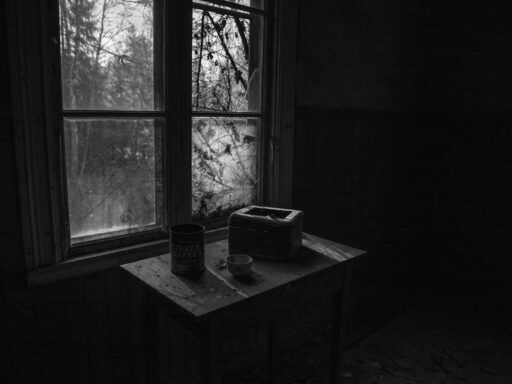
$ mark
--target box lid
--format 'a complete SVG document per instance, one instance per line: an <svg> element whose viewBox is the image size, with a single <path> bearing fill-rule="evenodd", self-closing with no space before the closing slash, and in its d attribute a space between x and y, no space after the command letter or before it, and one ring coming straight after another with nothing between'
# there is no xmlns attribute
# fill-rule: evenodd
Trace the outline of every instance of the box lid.
<svg viewBox="0 0 512 384"><path fill-rule="evenodd" d="M293 226L299 221L301 221L303 216L303 212L299 210L285 209L272 207L258 206L252 205L241 209L231 214L229 219L230 225L239 222L258 222L272 225L285 226Z"/></svg>

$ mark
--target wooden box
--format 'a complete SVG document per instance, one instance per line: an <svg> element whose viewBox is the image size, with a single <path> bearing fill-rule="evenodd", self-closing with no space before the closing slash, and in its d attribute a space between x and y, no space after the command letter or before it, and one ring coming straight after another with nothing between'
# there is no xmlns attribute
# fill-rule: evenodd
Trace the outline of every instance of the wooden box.
<svg viewBox="0 0 512 384"><path fill-rule="evenodd" d="M302 243L302 227L303 211L267 207L257 206L248 206L231 214L229 218L229 254L236 254L241 253L256 257L270 259L278 261L285 261L289 260L300 250Z"/></svg>

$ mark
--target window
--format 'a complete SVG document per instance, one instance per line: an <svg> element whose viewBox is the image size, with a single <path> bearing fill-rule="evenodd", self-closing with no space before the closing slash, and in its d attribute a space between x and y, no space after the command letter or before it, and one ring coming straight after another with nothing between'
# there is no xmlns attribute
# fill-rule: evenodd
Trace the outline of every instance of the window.
<svg viewBox="0 0 512 384"><path fill-rule="evenodd" d="M65 170L68 224L67 235L72 249L92 241L112 239L129 234L137 234L164 228L167 221L165 213L164 156L164 137L167 126L164 93L162 47L157 37L159 23L155 22L156 10L152 0L129 2L118 0L79 1L71 0L59 0L60 60L63 140L64 151L62 158Z"/></svg>
<svg viewBox="0 0 512 384"><path fill-rule="evenodd" d="M8 4L15 17L10 30L11 64L16 71L13 82L14 99L19 101L17 116L18 165L23 213L24 234L27 239L26 261L35 282L46 279L47 271L59 270L62 277L81 273L82 266L105 267L168 251L168 229L171 224L194 220L213 228L225 225L227 216L236 209L252 203L286 206L289 202L293 105L293 44L287 44L296 29L294 1L236 0L183 0L170 2L161 0L57 0L41 3L36 13L30 0L12 1ZM40 36L42 49L32 49L34 36Z"/></svg>
<svg viewBox="0 0 512 384"><path fill-rule="evenodd" d="M265 14L262 0L237 1L252 8L250 10L226 7L203 1L194 1L192 15L192 147L192 214L194 220L205 220L225 217L235 210L258 201L258 183L262 178L259 171L258 145L265 122L264 108L262 100L266 67L263 59Z"/></svg>

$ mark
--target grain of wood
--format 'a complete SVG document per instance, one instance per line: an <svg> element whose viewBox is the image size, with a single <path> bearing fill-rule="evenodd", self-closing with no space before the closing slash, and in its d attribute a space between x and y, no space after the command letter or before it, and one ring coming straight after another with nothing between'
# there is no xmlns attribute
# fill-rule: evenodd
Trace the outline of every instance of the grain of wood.
<svg viewBox="0 0 512 384"><path fill-rule="evenodd" d="M58 283L59 303L60 320L59 324L62 329L63 341L62 339L64 369L60 373L65 382L81 383L85 384L90 382L89 372L88 343L85 331L84 321L83 294L83 280L80 278L64 280Z"/></svg>
<svg viewBox="0 0 512 384"><path fill-rule="evenodd" d="M128 285L128 294L130 306L130 312L129 316L131 340L130 357L129 362L133 370L132 376L130 379L131 384L142 384L146 383L144 372L144 361L145 357L144 350L143 321L143 310L146 304L146 299L144 290L140 286L130 282Z"/></svg>
<svg viewBox="0 0 512 384"><path fill-rule="evenodd" d="M130 373L126 363L129 359L130 347L129 349L130 337L130 324L127 320L129 309L129 304L127 300L126 289L124 277L117 268L108 272L106 282L106 292L110 333L112 372L112 383L124 383L128 382Z"/></svg>
<svg viewBox="0 0 512 384"><path fill-rule="evenodd" d="M215 312L241 301L275 290L286 296L286 286L293 283L305 276L324 271L327 275L332 268L340 268L343 261L348 261L365 252L311 235L307 235L303 240L303 247L299 253L291 262L280 263L264 260L254 260L253 273L249 278L243 279L233 277L226 269L218 269L219 260L225 259L228 255L227 244L226 240L210 243L205 246L206 253L205 260L207 268L205 272L199 275L191 276L180 276L172 274L169 267L169 254L123 265L123 269L139 280L145 283L149 289L174 303L184 314L191 315L197 320L210 316Z"/></svg>
<svg viewBox="0 0 512 384"><path fill-rule="evenodd" d="M146 292L148 301L157 306L159 312L168 314L196 335L197 343L186 342L187 349L194 345L199 349L194 356L199 357L203 381L218 380L224 371L238 360L240 356L257 355L258 351L272 349L270 356L276 367L277 349L283 339L284 329L294 328L298 330L304 324L300 321L283 322L284 315L323 297L330 297L335 291L340 295L345 287L344 278L346 271L351 265L351 260L365 252L322 239L316 236L306 235L300 252L291 262L282 263L259 259L255 261L252 275L244 278L233 278L226 269L217 268L228 255L227 240L207 244L205 248L206 271L198 275L179 276L170 272L169 255L160 256L121 266L134 283L133 286ZM159 372L159 378L151 377L156 380L163 376L172 376L172 372L168 373L161 367L153 367L152 363L147 372ZM160 326L155 312L153 321L146 316L148 329ZM342 308L332 308L337 314L335 321L339 320ZM339 346L339 329L333 346ZM257 335L266 342L255 339L250 335ZM335 300L336 307L341 307L341 300ZM160 356L147 361L162 360ZM151 337L152 332L148 332L146 337ZM172 355L163 350L163 355ZM161 336L168 339L164 332ZM289 336L295 332L286 332ZM158 343L166 348L165 343Z"/></svg>
<svg viewBox="0 0 512 384"><path fill-rule="evenodd" d="M37 343L40 353L40 367L42 383L62 383L62 379L60 372L63 368L63 361L62 346L63 334L60 322L60 313L58 291L56 285L46 285L32 291L34 303L35 319L34 325L37 333Z"/></svg>
<svg viewBox="0 0 512 384"><path fill-rule="evenodd" d="M112 379L112 375L110 361L111 354L109 342L109 334L107 316L107 306L105 294L105 277L104 273L98 273L84 278L84 305L85 317L84 322L88 341L91 378L91 382L98 383L109 383Z"/></svg>

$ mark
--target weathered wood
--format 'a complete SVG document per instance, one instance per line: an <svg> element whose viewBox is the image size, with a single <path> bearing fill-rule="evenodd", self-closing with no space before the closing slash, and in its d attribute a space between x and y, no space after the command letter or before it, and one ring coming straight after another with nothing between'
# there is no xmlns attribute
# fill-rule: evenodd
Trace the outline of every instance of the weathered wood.
<svg viewBox="0 0 512 384"><path fill-rule="evenodd" d="M301 251L293 260L287 263L278 263L266 260L255 260L252 275L246 278L233 278L225 268L219 267L228 253L226 239L206 245L205 259L206 269L202 274L191 276L178 276L170 272L169 254L125 265L121 267L130 276L149 294L148 300L161 311L170 315L197 335L199 339L199 358L203 383L218 382L223 369L228 366L234 351L223 345L226 324L230 325L229 330L236 331L238 325L256 333L264 325L269 352L270 376L274 377L272 371L277 365L278 348L281 339L276 328L285 329L285 325L279 324L280 314L298 308L316 299L334 294L332 318L334 334L332 349L332 368L337 372L339 358L340 326L339 321L341 316L345 269L352 259L366 252L313 236L305 234ZM157 325L153 313L146 325L147 345L150 350L158 337L151 335ZM154 373L162 370L152 365L158 358L150 357L146 371L150 380L155 381ZM261 343L251 343L250 347L261 348ZM155 311L146 305L147 315ZM215 352L213 347L215 339Z"/></svg>
<svg viewBox="0 0 512 384"><path fill-rule="evenodd" d="M219 269L215 267L228 255L226 241L220 241L206 245L205 263L207 268L204 273L194 276L178 276L171 273L169 266L169 255L160 256L125 265L121 267L142 282L151 290L175 304L177 309L197 320L210 316L215 312L247 298L251 298L271 290L285 291L287 285L308 275L323 271L328 272L329 268L340 268L336 265L364 253L363 251L341 245L310 235L306 235L301 252L289 263L279 263L263 260L255 260L253 268L254 273L249 279L237 279L230 275L227 269Z"/></svg>
<svg viewBox="0 0 512 384"><path fill-rule="evenodd" d="M130 305L130 314L129 318L130 324L130 338L131 344L130 353L131 357L130 361L133 371L131 379L131 384L142 384L146 383L145 378L144 366L145 358L145 348L143 331L144 327L143 316L144 309L146 306L146 295L144 290L138 285L132 284L128 284L128 294Z"/></svg>
<svg viewBox="0 0 512 384"><path fill-rule="evenodd" d="M366 252L362 250L351 247L329 240L314 235L308 234L303 234L303 246L327 256L331 257L339 261L346 261L358 256L365 254Z"/></svg>
<svg viewBox="0 0 512 384"><path fill-rule="evenodd" d="M159 343L160 339L159 324L159 311L154 301L154 297L150 297L149 292L146 292L146 305L143 313L143 317L145 346L145 374L147 384L158 384L160 371L159 360Z"/></svg>
<svg viewBox="0 0 512 384"><path fill-rule="evenodd" d="M339 367L341 352L341 343L340 345L341 331L342 308L343 300L343 290L341 289L332 294L332 311L331 318L330 363L330 384L338 384L338 379Z"/></svg>
<svg viewBox="0 0 512 384"><path fill-rule="evenodd" d="M275 378L278 365L278 351L279 347L278 343L277 328L278 327L277 320L273 319L268 324L268 383L271 384L275 383Z"/></svg>
<svg viewBox="0 0 512 384"><path fill-rule="evenodd" d="M8 330L7 307L4 290L3 284L4 278L2 271L0 266L0 278L2 278L2 283L0 283L0 371L5 373L4 381L11 382L13 364L11 346L11 341L10 336Z"/></svg>
<svg viewBox="0 0 512 384"><path fill-rule="evenodd" d="M108 322L110 331L111 356L112 368L112 383L121 383L125 384L129 379L131 371L129 366L127 370L127 362L130 358L130 324L127 320L129 313L129 304L127 299L126 284L125 276L117 269L109 272L106 279L106 294Z"/></svg>
<svg viewBox="0 0 512 384"><path fill-rule="evenodd" d="M130 262L162 254L169 251L169 240L165 239L148 243L130 246L107 251L104 251L80 257L76 257L54 265L29 270L27 276L27 281L30 286L52 283L60 280L101 271L118 266L124 263Z"/></svg>
<svg viewBox="0 0 512 384"><path fill-rule="evenodd" d="M164 254L169 251L169 238L166 239L104 251L89 254L85 256L78 256L54 265L32 269L27 272L27 281L30 286L52 283L61 280L83 275L97 272L113 268L125 263L130 263L139 260ZM205 243L208 243L228 238L228 227L205 231Z"/></svg>
<svg viewBox="0 0 512 384"><path fill-rule="evenodd" d="M219 228L210 230L205 232L205 244L221 240L228 238L228 228L227 226Z"/></svg>
<svg viewBox="0 0 512 384"><path fill-rule="evenodd" d="M248 12L249 13L264 14L267 12L263 9L256 8L254 7L241 4L227 0L211 0L213 1L209 1L209 2L222 7L222 12L225 12L227 6L228 7L236 10L243 11L239 13L239 14L246 17ZM201 4L196 4L199 5Z"/></svg>
<svg viewBox="0 0 512 384"><path fill-rule="evenodd" d="M273 39L272 43L267 45L273 49L267 55L273 59L268 65L269 69L267 98L270 104L271 111L270 120L271 155L268 164L268 179L266 183L268 196L265 204L285 208L291 208L292 202L292 188L294 145L295 78L297 42L298 2L291 0L281 0L268 4L273 7L274 16L277 22L271 23L269 19L268 28L273 28L267 35Z"/></svg>
<svg viewBox="0 0 512 384"><path fill-rule="evenodd" d="M343 289L343 293L341 307L341 320L340 327L341 325L340 343L342 351L346 349L348 345L349 341L349 333L350 329L347 323L348 316L347 299L351 293L350 294L350 289L352 286L352 277L353 265L348 265L345 270L344 284Z"/></svg>
<svg viewBox="0 0 512 384"><path fill-rule="evenodd" d="M8 30L10 71L12 106L16 151L17 178L22 231L25 261L28 268L51 264L58 260L61 252L59 233L64 226L55 227L52 217L60 217L54 210L55 206L52 202L52 183L59 167L49 167L53 160L53 156L49 156L48 147L48 139L52 131L45 123L47 121L45 116L46 108L44 82L45 70L51 73L51 69L47 68L43 56L43 49L33 49L45 46L50 36L41 19L41 13L47 11L39 1L6 1Z"/></svg>
<svg viewBox="0 0 512 384"><path fill-rule="evenodd" d="M62 383L60 373L63 368L62 342L63 336L60 321L60 313L58 293L56 285L47 285L32 291L35 315L34 324L37 334L37 344L40 354L40 367L42 383L54 384L55 383Z"/></svg>
<svg viewBox="0 0 512 384"><path fill-rule="evenodd" d="M8 292L6 299L6 305L9 309L8 316L7 330L10 336L11 342L11 348L13 359L13 364L11 367L12 383L29 383L41 384L40 358L40 354L34 320L35 320L34 303L29 291L17 292Z"/></svg>
<svg viewBox="0 0 512 384"><path fill-rule="evenodd" d="M216 347L214 341L212 325L206 324L201 327L199 334L200 358L201 380L201 384L220 384L222 379L221 367L215 361L219 358L215 352Z"/></svg>
<svg viewBox="0 0 512 384"><path fill-rule="evenodd" d="M246 254L253 257L264 258L275 261L289 261L298 253L302 245L302 224L303 212L295 210L288 210L276 208L251 205L233 213L229 217L229 234L228 242L230 254Z"/></svg>
<svg viewBox="0 0 512 384"><path fill-rule="evenodd" d="M59 282L57 287L59 296L59 305L60 319L59 323L62 330L62 346L63 350L62 357L62 362L63 368L60 374L63 379L63 382L68 383L86 384L90 382L89 372L88 343L85 330L84 321L83 292L83 282L81 278L78 279L70 279Z"/></svg>
<svg viewBox="0 0 512 384"><path fill-rule="evenodd" d="M181 1L172 2L166 2L165 11L166 15L167 25L164 51L165 55L166 71L165 75L166 83L166 116L165 143L164 149L166 153L165 159L165 180L167 195L168 224L171 226L176 224L190 222L192 213L192 173L190 172L192 140L191 129L192 120L190 115L191 107L191 89L192 67L190 63L190 54L192 50L192 39L176 39L175 36L190 36L190 21L192 17L191 2Z"/></svg>
<svg viewBox="0 0 512 384"><path fill-rule="evenodd" d="M91 380L91 382L98 383L110 383L112 379L110 360L111 353L109 342L110 341L107 316L105 274L99 273L90 276L84 277L84 313L85 311L84 323L88 340Z"/></svg>

